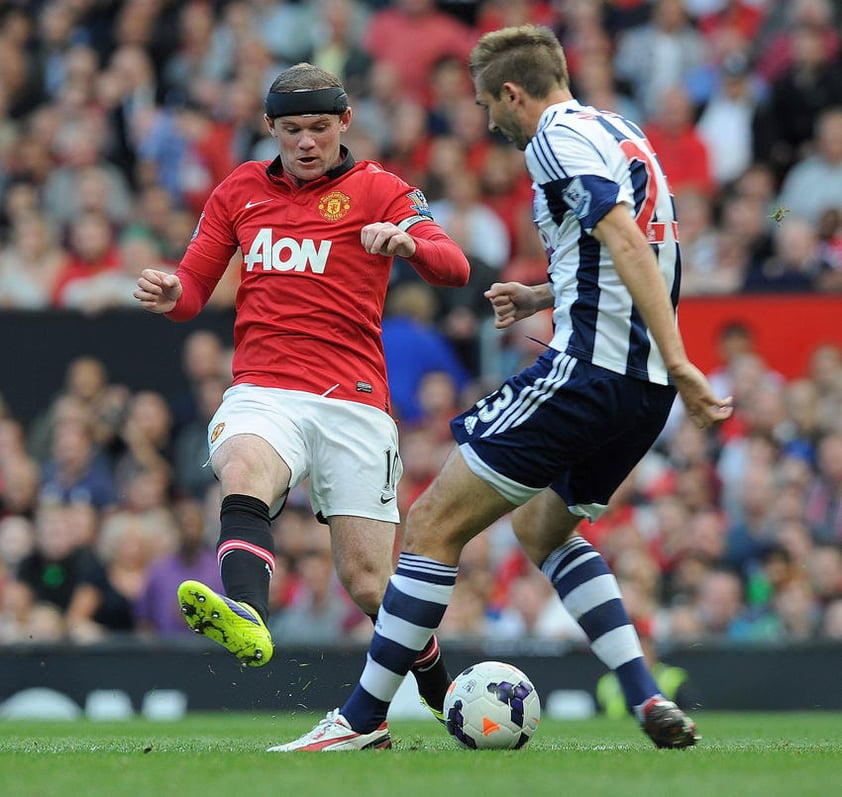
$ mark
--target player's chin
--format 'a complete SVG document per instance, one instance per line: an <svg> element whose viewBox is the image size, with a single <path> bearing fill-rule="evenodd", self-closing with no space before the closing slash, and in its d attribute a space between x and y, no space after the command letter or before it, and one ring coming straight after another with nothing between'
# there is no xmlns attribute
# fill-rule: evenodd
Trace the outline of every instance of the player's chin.
<svg viewBox="0 0 842 797"><path fill-rule="evenodd" d="M311 161L300 161L296 162L295 175L298 179L309 180L316 179L324 175L326 171L324 163L318 159Z"/></svg>

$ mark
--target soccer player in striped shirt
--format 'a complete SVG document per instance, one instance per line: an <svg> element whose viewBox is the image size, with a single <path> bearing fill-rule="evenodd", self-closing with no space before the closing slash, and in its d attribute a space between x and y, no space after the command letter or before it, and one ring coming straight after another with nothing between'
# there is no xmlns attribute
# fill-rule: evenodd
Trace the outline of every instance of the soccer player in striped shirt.
<svg viewBox="0 0 842 797"><path fill-rule="evenodd" d="M690 416L702 429L727 419L732 411L730 398L716 398L703 374L688 360L676 322L680 275L678 233L670 189L653 150L637 126L616 115L580 105L570 93L564 52L549 28L524 26L487 33L473 49L469 64L478 103L488 111L491 130L499 131L524 152L534 188L534 218L549 259L547 284L531 287L516 283L495 283L487 292L501 329L542 309L553 308L554 334L544 355L451 422L456 445L436 480L415 503L407 517L405 547L384 598L362 677L349 699L304 737L272 750L326 750L389 746L386 711L403 677L442 619L453 589L464 544L512 509L514 530L526 553L551 581L564 604L589 637L594 654L618 677L629 710L656 746L681 748L697 742L696 723L658 692L614 577L601 555L575 529L584 518L593 521L605 511L609 498L661 433L677 390Z"/></svg>

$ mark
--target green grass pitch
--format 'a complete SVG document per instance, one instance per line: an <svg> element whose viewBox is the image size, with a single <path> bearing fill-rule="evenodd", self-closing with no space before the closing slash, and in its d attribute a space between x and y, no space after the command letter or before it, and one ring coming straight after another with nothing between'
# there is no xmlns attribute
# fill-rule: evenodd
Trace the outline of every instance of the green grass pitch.
<svg viewBox="0 0 842 797"><path fill-rule="evenodd" d="M472 797L552 795L556 797L650 797L658 795L736 797L824 797L842 793L842 713L752 714L697 712L702 742L691 750L656 750L630 720L543 721L529 745L521 751L461 751L435 722L392 721L393 750L334 754L267 754L264 748L307 731L320 718L314 715L226 714L192 714L175 723L135 719L124 722L40 722L0 721L0 793L6 797L308 797L315 795L381 797Z"/></svg>

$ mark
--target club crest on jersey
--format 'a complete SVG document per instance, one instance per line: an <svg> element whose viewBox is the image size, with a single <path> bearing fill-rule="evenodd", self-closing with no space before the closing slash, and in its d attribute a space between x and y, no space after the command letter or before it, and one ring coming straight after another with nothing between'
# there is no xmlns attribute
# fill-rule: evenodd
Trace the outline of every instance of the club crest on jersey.
<svg viewBox="0 0 842 797"><path fill-rule="evenodd" d="M580 177L575 177L567 186L563 191L562 195L565 201L574 213L580 219L585 217L589 214L592 195L584 186Z"/></svg>
<svg viewBox="0 0 842 797"><path fill-rule="evenodd" d="M193 232L191 236L191 241L196 238L199 232L201 223L205 216L205 212L202 212L198 220Z"/></svg>
<svg viewBox="0 0 842 797"><path fill-rule="evenodd" d="M337 221L343 218L349 212L351 205L350 197L338 190L334 190L320 198L318 206L319 211L323 218L329 221Z"/></svg>
<svg viewBox="0 0 842 797"><path fill-rule="evenodd" d="M432 219L433 216L425 196L420 189L416 189L406 195L411 200L411 208L419 215Z"/></svg>
<svg viewBox="0 0 842 797"><path fill-rule="evenodd" d="M223 431L225 427L225 422L217 423L212 431L210 441L212 445L215 442Z"/></svg>

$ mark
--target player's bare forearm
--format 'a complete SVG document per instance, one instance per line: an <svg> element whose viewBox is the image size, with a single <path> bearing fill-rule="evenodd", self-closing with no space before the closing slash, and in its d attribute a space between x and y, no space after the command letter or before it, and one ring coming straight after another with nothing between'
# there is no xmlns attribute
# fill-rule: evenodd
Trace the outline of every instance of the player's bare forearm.
<svg viewBox="0 0 842 797"><path fill-rule="evenodd" d="M672 302L650 246L648 242L624 208L618 206L598 224L595 234L609 247L618 274L628 290L663 358L671 379L687 409L688 414L701 429L727 419L733 412L731 397L721 398L714 395L706 378L688 358L675 318Z"/></svg>
<svg viewBox="0 0 842 797"><path fill-rule="evenodd" d="M521 319L528 317L541 310L551 308L554 303L554 298L548 283L535 286L527 286L517 282L493 283L484 295L491 303L495 313L495 327L499 329L505 329Z"/></svg>

